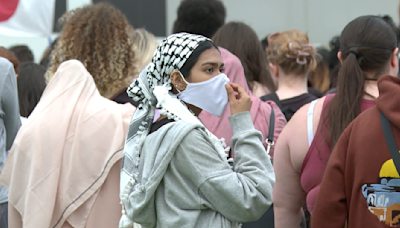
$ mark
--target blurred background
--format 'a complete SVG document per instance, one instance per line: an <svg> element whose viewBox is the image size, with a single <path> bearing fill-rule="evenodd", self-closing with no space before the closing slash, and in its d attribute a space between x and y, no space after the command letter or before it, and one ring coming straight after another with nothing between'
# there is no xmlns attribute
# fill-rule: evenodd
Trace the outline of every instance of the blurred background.
<svg viewBox="0 0 400 228"><path fill-rule="evenodd" d="M332 37L338 35L347 23L358 16L367 14L378 15L390 15L394 20L397 25L399 21L399 0L386 0L382 1L370 0L272 0L222 0L227 10L227 15L226 22L235 21L241 21L251 26L256 32L260 39L264 38L267 34L290 29L298 29L308 34L311 42L318 46L327 46ZM121 10L127 17L130 23L136 28L145 28L157 36L160 40L171 33L172 27L177 15L176 12L181 0L109 0L110 3ZM102 0L56 0L54 12L48 12L54 16L53 34L46 36L13 36L9 34L5 34L0 29L0 46L8 47L19 44L26 44L33 50L36 62L39 60L45 49L58 34L57 21L59 17L69 10L89 4L100 2Z"/></svg>

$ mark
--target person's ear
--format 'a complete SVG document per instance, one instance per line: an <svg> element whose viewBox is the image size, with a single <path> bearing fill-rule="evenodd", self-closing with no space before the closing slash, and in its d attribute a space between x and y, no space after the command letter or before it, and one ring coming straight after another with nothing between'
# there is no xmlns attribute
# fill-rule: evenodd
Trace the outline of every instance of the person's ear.
<svg viewBox="0 0 400 228"><path fill-rule="evenodd" d="M278 78L279 76L279 67L277 65L270 63L269 62L270 72L271 70L271 74L275 79L275 77Z"/></svg>
<svg viewBox="0 0 400 228"><path fill-rule="evenodd" d="M390 70L389 74L393 76L397 76L399 71L399 48L396 48L393 52L391 57L390 60Z"/></svg>
<svg viewBox="0 0 400 228"><path fill-rule="evenodd" d="M399 52L399 48L398 48L394 49L394 50L391 57L391 65L392 67L396 67L399 63L399 55L398 57Z"/></svg>
<svg viewBox="0 0 400 228"><path fill-rule="evenodd" d="M342 53L340 50L337 55L338 58L341 64L343 64Z"/></svg>
<svg viewBox="0 0 400 228"><path fill-rule="evenodd" d="M173 91L174 93L178 93L185 90L187 85L184 81L181 75L178 71L173 71L170 75L171 82L173 87Z"/></svg>

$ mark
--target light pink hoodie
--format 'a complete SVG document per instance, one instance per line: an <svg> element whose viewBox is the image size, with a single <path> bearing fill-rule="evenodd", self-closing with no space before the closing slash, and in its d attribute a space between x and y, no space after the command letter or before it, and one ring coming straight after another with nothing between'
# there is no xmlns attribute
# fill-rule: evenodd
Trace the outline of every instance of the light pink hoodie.
<svg viewBox="0 0 400 228"><path fill-rule="evenodd" d="M263 144L266 149L266 140L268 136L270 122L271 106L273 108L275 115L274 143L276 141L283 128L286 124L286 120L284 116L277 105L273 101L263 102L259 98L252 95L245 78L243 66L238 58L224 48L219 47L224 64L224 72L233 83L240 84L252 98L252 102L251 115L255 128L263 134ZM208 130L219 138L224 138L228 146L230 146L230 142L233 134L228 118L231 114L229 103L221 117L214 117L206 111L202 111L199 116L200 119ZM274 146L272 147L270 154L272 158Z"/></svg>

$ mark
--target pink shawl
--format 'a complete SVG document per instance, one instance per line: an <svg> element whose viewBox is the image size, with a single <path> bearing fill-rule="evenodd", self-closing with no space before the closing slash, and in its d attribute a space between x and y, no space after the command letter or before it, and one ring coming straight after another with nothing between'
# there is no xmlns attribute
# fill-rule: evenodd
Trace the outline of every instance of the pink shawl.
<svg viewBox="0 0 400 228"><path fill-rule="evenodd" d="M19 132L7 160L0 177L0 183L9 188L9 207L14 211L18 212L24 228L52 227L57 228L70 224L74 227L86 227L86 223L94 205L101 195L100 190L112 167L122 159L122 151L130 120L135 109L131 104L120 105L101 96L96 88L93 78L80 62L75 59L62 63L47 87L39 103ZM109 211L96 219L106 221L112 216L119 218L121 211ZM115 194L119 193L119 176L116 176L117 182ZM19 226L10 223L10 228ZM118 227L117 219L114 227Z"/></svg>
<svg viewBox="0 0 400 228"><path fill-rule="evenodd" d="M251 115L255 128L263 134L263 143L266 148L265 140L268 136L271 108L272 107L275 113L275 120L274 141L276 141L283 128L286 124L286 120L279 108L273 101L263 102L257 97L252 95L252 102ZM231 115L229 103L221 117L215 117L203 110L200 114L199 117L207 129L219 138L224 138L228 146L230 146L230 142L233 135L228 117ZM238 58L224 48L219 47L224 65L224 72L232 82L239 84L244 87L247 93L252 94L248 86L245 78L243 66ZM273 156L273 146L269 155Z"/></svg>

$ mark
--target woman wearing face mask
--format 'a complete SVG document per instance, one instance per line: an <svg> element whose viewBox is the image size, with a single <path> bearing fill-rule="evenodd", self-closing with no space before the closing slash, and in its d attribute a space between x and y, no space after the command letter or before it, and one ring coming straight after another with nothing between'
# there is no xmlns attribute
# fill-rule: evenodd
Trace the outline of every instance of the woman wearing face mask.
<svg viewBox="0 0 400 228"><path fill-rule="evenodd" d="M209 39L202 36L182 33L169 36L159 45L151 62L141 73L137 81L128 89L131 96L140 104L132 119L124 151L124 159L121 175L120 195L124 214L120 222L120 227L130 227L133 220L145 227L239 227L240 222L256 220L267 210L271 203L271 193L274 182L273 166L268 162L269 158L263 146L261 133L255 130L250 116L251 100L242 87L229 82L226 75L220 72L223 66L220 53L215 45ZM227 162L225 150L219 140L204 127L197 117L203 109L215 115L221 115L229 100L232 114L230 120L233 131L232 145L236 151L234 172ZM155 107L161 109L162 116L152 124Z"/></svg>

